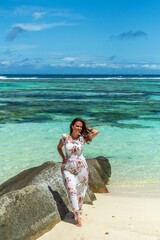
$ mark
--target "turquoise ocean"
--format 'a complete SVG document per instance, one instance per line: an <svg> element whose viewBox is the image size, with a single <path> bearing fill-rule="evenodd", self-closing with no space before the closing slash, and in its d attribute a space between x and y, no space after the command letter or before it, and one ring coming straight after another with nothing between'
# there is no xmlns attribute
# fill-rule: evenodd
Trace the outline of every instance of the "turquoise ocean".
<svg viewBox="0 0 160 240"><path fill-rule="evenodd" d="M113 191L137 193L144 193L155 196L160 196L160 192L159 188L160 182L160 75L52 75L0 75L0 184L5 181L24 170L41 164L47 161L61 161L56 149L59 139L63 133L69 133L69 125L72 119L76 117L81 117L86 120L88 126L96 127L100 133L89 145L85 144L84 153L85 158L100 156L104 156L108 158L110 162L112 170L112 175L110 181Z"/></svg>

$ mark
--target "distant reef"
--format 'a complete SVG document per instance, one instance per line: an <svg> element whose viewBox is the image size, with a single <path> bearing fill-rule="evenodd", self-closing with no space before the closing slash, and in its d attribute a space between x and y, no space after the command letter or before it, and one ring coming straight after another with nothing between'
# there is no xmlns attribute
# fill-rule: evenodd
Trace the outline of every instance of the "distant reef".
<svg viewBox="0 0 160 240"><path fill-rule="evenodd" d="M22 172L0 185L0 240L34 240L36 239L52 228L59 222L64 219L66 214L71 211L71 207L65 187L63 183L61 172L61 163L51 162L46 162L39 166L28 169ZM111 176L111 166L107 158L100 156L99 157L87 159L89 170L89 184L84 203L89 204L93 204L93 202L96 198L94 193L108 193L107 185Z"/></svg>

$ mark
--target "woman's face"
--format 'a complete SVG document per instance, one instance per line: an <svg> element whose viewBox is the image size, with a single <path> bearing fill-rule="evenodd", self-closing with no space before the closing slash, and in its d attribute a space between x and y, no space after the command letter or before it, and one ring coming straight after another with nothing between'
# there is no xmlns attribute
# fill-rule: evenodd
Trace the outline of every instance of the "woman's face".
<svg viewBox="0 0 160 240"><path fill-rule="evenodd" d="M81 132L83 128L83 123L79 121L78 121L73 124L75 125L72 125L72 128L73 132L78 134L81 133Z"/></svg>

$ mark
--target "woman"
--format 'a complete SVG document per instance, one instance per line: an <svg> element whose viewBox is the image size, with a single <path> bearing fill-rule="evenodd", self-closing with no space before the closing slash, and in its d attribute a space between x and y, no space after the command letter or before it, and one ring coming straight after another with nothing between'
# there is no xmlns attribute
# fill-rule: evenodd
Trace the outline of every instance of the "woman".
<svg viewBox="0 0 160 240"><path fill-rule="evenodd" d="M65 185L68 192L73 211L76 222L76 226L81 226L81 214L83 201L87 189L88 179L88 169L86 161L82 154L83 148L84 143L88 143L98 134L98 130L94 129L95 128L86 127L86 124L84 120L80 118L75 118L70 125L70 134L63 134L58 144L57 149L59 153L62 158L62 173L64 180ZM63 146L65 149L65 154L62 150Z"/></svg>

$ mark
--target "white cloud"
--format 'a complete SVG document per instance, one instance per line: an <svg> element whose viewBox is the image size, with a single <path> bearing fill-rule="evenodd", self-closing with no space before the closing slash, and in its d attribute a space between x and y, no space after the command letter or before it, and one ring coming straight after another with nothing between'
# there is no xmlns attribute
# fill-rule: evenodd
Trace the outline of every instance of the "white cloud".
<svg viewBox="0 0 160 240"><path fill-rule="evenodd" d="M143 67L143 68L147 69L156 70L160 69L160 64L146 64L142 65Z"/></svg>
<svg viewBox="0 0 160 240"><path fill-rule="evenodd" d="M141 65L137 64L133 64L135 63L131 64L121 64L121 68L129 68L133 69L137 68L141 68Z"/></svg>
<svg viewBox="0 0 160 240"><path fill-rule="evenodd" d="M79 65L79 67L84 68L113 68L117 69L121 68L120 64L116 64L102 63L88 63L90 64L86 63L83 63Z"/></svg>
<svg viewBox="0 0 160 240"><path fill-rule="evenodd" d="M0 65L7 66L8 66L12 63L8 60L2 60L1 62L0 60Z"/></svg>
<svg viewBox="0 0 160 240"><path fill-rule="evenodd" d="M62 61L67 62L74 62L78 59L77 58L71 57L64 57L62 60Z"/></svg>
<svg viewBox="0 0 160 240"><path fill-rule="evenodd" d="M68 23L64 21L62 22L51 23L45 24L32 24L28 23L28 24L21 23L13 25L7 36L8 41L9 40L13 40L20 34L25 31L40 31L51 28L67 26L72 26L75 24Z"/></svg>
<svg viewBox="0 0 160 240"><path fill-rule="evenodd" d="M20 24L13 25L13 28L17 28L18 27L23 30L30 31L40 31L42 30L56 27L65 26L72 25L68 23L65 22L65 21L63 22L50 23L46 24L24 24L20 23Z"/></svg>
<svg viewBox="0 0 160 240"><path fill-rule="evenodd" d="M11 48L15 51L19 51L33 49L38 47L35 45L21 44L17 44L19 45L12 45Z"/></svg>
<svg viewBox="0 0 160 240"><path fill-rule="evenodd" d="M54 9L49 9L48 11L48 15L52 16L63 17L67 18L80 19L85 19L85 17L78 13L76 13L71 9L56 9L52 8Z"/></svg>
<svg viewBox="0 0 160 240"><path fill-rule="evenodd" d="M76 58L74 58L73 57L74 61L69 61L69 58L70 60L73 59L68 57L55 62L50 64L50 66L55 67L77 67L81 68L100 69L134 69L134 70L138 69L159 70L160 68L160 64L144 64L134 63L130 64L118 63L95 63L97 62L90 63L86 63L84 60L83 63L80 59ZM68 59L68 61L65 61L65 59L67 60Z"/></svg>
<svg viewBox="0 0 160 240"><path fill-rule="evenodd" d="M16 8L11 12L16 16L31 16L31 15L36 19L38 19L45 15L45 16L49 17L53 17L53 16L57 17L66 18L80 19L84 19L84 17L80 14L75 12L71 9L65 8L51 8L35 6L20 6Z"/></svg>
<svg viewBox="0 0 160 240"><path fill-rule="evenodd" d="M62 56L59 52L57 55L54 53L55 57L43 58L29 58L25 55L16 55L18 51L19 50L28 49L36 47L37 46L27 45L12 45L8 51L8 52L6 50L6 54L4 59L0 61L0 65L4 67L11 66L32 66L32 68L37 69L44 69L52 67L57 68L70 68L75 67L73 68L88 69L103 69L128 70L128 71L132 70L137 71L135 70L142 71L142 72L148 70L153 71L160 70L160 64L156 63L152 63L137 62L136 61L131 63L129 62L125 62L121 61L117 62L112 62L102 59L104 58L99 57L83 56ZM10 56L11 54L12 52L12 56ZM8 57L6 57L7 55L8 54Z"/></svg>
<svg viewBox="0 0 160 240"><path fill-rule="evenodd" d="M37 20L44 16L46 13L47 12L34 12L33 15L34 19Z"/></svg>
<svg viewBox="0 0 160 240"><path fill-rule="evenodd" d="M69 64L65 63L52 63L48 66L55 67L73 67L73 65L72 65L68 63Z"/></svg>

